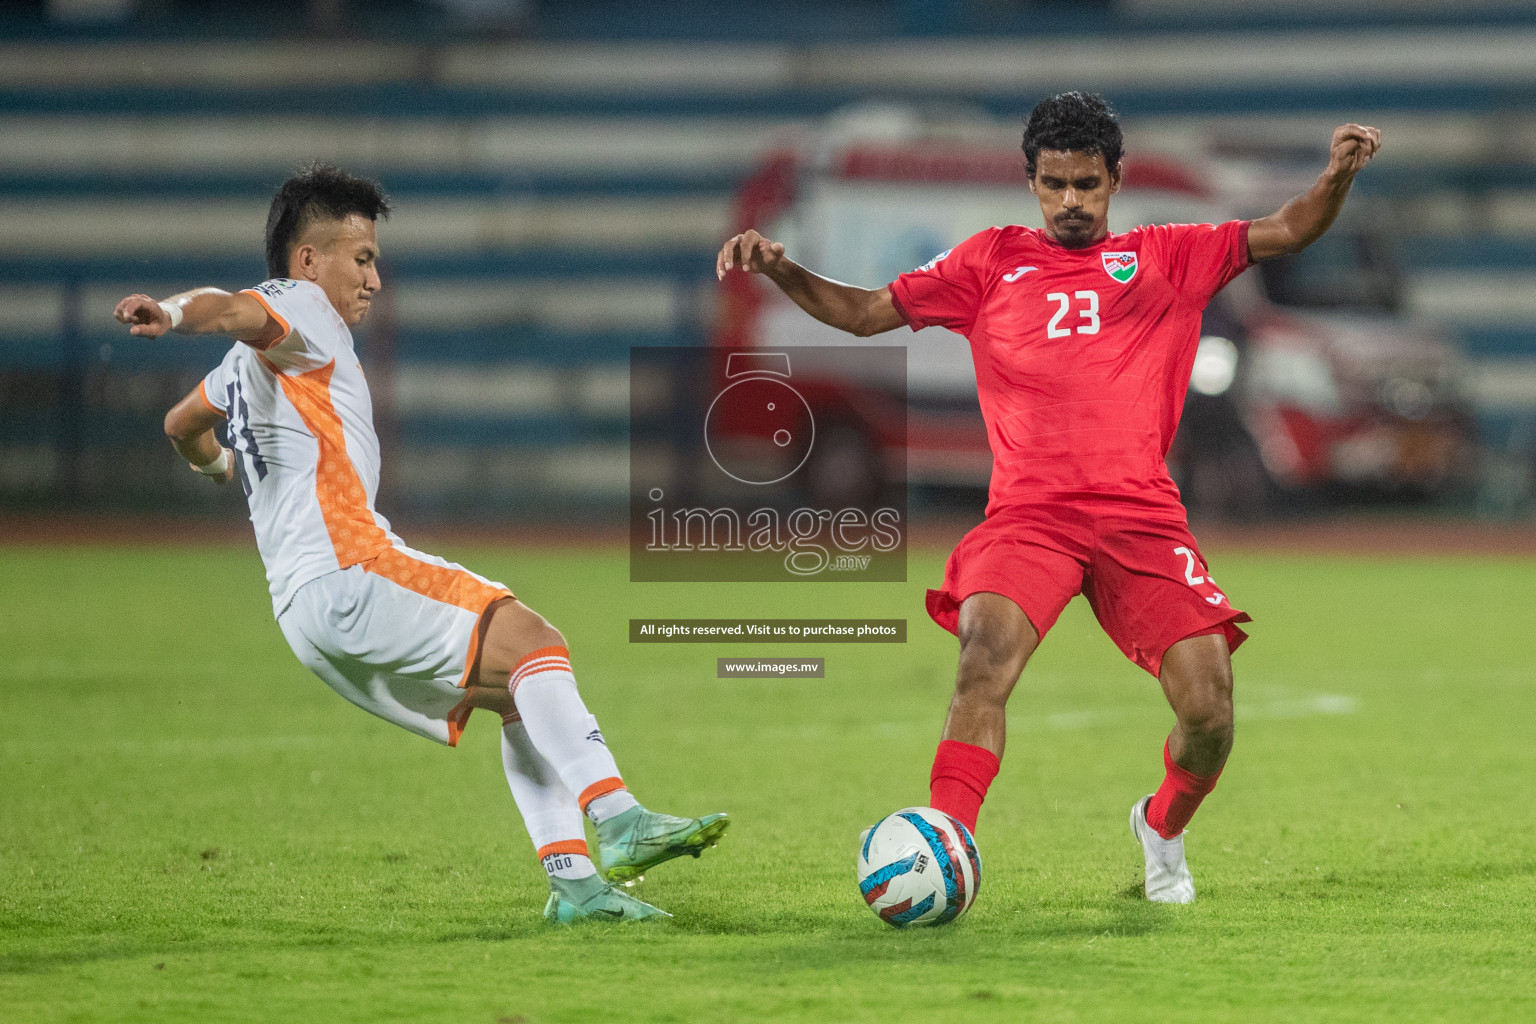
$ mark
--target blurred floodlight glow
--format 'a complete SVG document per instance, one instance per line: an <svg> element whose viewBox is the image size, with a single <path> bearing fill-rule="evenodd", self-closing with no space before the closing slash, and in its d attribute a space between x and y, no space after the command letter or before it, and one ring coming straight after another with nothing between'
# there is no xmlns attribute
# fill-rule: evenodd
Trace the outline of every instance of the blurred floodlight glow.
<svg viewBox="0 0 1536 1024"><path fill-rule="evenodd" d="M1212 335L1201 337L1191 373L1190 386L1198 393L1209 396L1217 396L1226 392L1234 382L1238 360L1238 351L1234 343L1224 337Z"/></svg>

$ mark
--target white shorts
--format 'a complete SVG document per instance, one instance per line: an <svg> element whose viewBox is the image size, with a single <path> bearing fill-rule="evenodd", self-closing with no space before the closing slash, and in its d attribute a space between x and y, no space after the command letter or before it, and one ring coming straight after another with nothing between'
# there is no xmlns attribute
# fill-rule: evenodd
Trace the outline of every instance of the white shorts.
<svg viewBox="0 0 1536 1024"><path fill-rule="evenodd" d="M366 562L313 579L302 586L277 621L298 660L349 701L401 727L444 744L455 746L471 712L464 690L478 649L480 617L491 602L513 596L507 588L437 557L397 546Z"/></svg>

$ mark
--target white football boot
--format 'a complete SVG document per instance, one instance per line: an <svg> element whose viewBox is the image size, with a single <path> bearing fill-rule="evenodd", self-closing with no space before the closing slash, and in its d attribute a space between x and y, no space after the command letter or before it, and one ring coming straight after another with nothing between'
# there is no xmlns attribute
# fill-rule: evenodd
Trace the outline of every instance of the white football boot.
<svg viewBox="0 0 1536 1024"><path fill-rule="evenodd" d="M1130 812L1130 828L1143 847L1145 862L1145 894L1148 901L1181 904L1193 903L1195 897L1195 888L1185 857L1183 834L1170 839L1163 839L1146 821L1146 808L1153 796L1148 795L1137 802Z"/></svg>

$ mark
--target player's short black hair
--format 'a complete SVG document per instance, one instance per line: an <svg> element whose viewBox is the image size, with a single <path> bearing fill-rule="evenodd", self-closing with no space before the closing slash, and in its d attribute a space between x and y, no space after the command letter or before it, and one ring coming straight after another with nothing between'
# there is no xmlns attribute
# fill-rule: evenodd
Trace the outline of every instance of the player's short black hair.
<svg viewBox="0 0 1536 1024"><path fill-rule="evenodd" d="M375 221L388 216L392 208L387 195L377 181L352 175L333 165L316 162L303 168L280 187L273 199L266 227L266 255L269 275L274 278L287 277L289 270L289 255L302 230L318 219L341 220L354 213Z"/></svg>
<svg viewBox="0 0 1536 1024"><path fill-rule="evenodd" d="M1022 146L1026 159L1026 170L1030 180L1035 176L1037 155L1042 149L1102 155L1109 171L1113 172L1122 157L1123 138L1117 115L1101 95L1070 90L1043 100L1033 108L1024 132Z"/></svg>

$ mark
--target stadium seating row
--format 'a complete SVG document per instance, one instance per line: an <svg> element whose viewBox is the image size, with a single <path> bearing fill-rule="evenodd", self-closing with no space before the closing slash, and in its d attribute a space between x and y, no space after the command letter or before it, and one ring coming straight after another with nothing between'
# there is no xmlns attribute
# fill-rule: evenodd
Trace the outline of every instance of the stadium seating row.
<svg viewBox="0 0 1536 1024"><path fill-rule="evenodd" d="M1206 28L1112 35L1055 34L754 45L719 41L609 44L541 42L418 46L400 43L351 41L345 47L316 42L259 40L195 44L166 39L97 43L15 43L0 49L0 87L24 90L134 87L183 90L214 87L239 89L356 88L418 80L443 90L488 90L583 96L620 95L647 101L682 95L770 96L793 91L918 92L925 95L1038 94L1072 85L1139 96L1177 91L1293 86L1408 87L1438 83L1495 86L1529 83L1528 59L1536 27L1528 24L1421 28L1362 27L1217 34Z"/></svg>
<svg viewBox="0 0 1536 1024"><path fill-rule="evenodd" d="M505 46L314 45L286 42L175 44L176 60L157 59L155 46L16 44L0 51L0 376L67 372L120 380L155 371L185 385L218 357L209 343L136 345L130 355L104 312L128 290L170 291L199 282L241 285L263 275L259 236L269 189L295 163L321 156L384 178L400 207L383 237L389 286L364 341L384 368L376 381L401 446L392 485L405 504L488 499L495 488L467 468L465 450L518 466L524 501L549 493L622 497L622 406L616 390L631 344L700 344L714 317L712 251L729 226L735 184L771 149L799 142L848 100L875 95L940 101L961 122L1016 117L1041 91L1072 83L1107 89L1124 111L1132 146L1183 153L1312 154L1340 111L1387 127L1390 145L1361 184L1400 225L1409 310L1453 326L1480 360L1472 383L1491 415L1525 415L1536 403L1536 301L1525 284L1536 265L1536 121L1527 112L1536 96L1536 23L1376 32L1360 60L1337 59L1367 34L1116 36L1029 42L907 41L817 46L520 44ZM47 454L63 420L24 402L0 412L0 481L42 481L70 460ZM79 393L98 435L153 433L148 400L115 410L86 384ZM147 383L133 394L165 397Z"/></svg>

